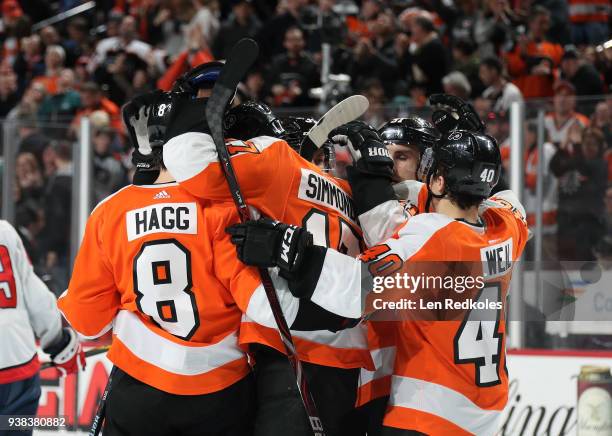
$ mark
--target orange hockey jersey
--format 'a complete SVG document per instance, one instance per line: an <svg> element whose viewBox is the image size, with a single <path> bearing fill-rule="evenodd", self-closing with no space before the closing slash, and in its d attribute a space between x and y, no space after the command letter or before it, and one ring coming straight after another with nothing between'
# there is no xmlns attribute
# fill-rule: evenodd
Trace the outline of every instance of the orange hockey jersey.
<svg viewBox="0 0 612 436"><path fill-rule="evenodd" d="M365 242L368 247L381 243L393 236L399 227L405 223L406 219L421 213L425 212L428 194L426 185L415 180L407 180L393 185L396 197L404 209L403 213L397 206L397 202L389 201L381 204L359 216ZM363 367L360 372L356 405L361 406L373 400L390 394L391 378L396 351L395 321L389 321L372 319L366 323L368 330L368 344L375 369L372 371Z"/></svg>
<svg viewBox="0 0 612 436"><path fill-rule="evenodd" d="M59 306L65 317L78 332L87 337L96 337L113 328L113 340L108 356L113 363L138 380L169 393L187 395L205 394L223 389L243 378L249 371L246 355L238 345L238 332L242 313L231 293L215 276L212 242L217 235L224 235L229 218L223 211L204 209L194 197L179 187L177 183L141 186L130 185L109 197L97 206L89 218L68 289L59 300Z"/></svg>
<svg viewBox="0 0 612 436"><path fill-rule="evenodd" d="M474 290L474 305L484 304L484 309L459 311L458 317L454 308L433 306L437 314L452 313L456 317L432 318L423 317L415 318L410 310L402 313L410 318L394 322L396 352L391 380L391 394L384 424L391 427L414 430L433 436L470 434L493 435L498 429L498 419L507 401L508 379L505 367L505 326L504 305L513 264L520 256L528 238L528 233L524 209L511 191L503 191L484 203L479 212L483 226L476 226L436 213L426 213L410 218L391 239L364 252L360 257L370 271L372 282L379 270L409 271L412 276L418 275L417 265L430 267L450 262L463 268L470 265L469 275L473 277L473 267L477 266L483 285ZM354 259L335 259L339 267L336 272L337 280L349 282ZM417 294L413 297L418 309L419 300L446 305L446 300L439 299L441 294ZM319 280L327 281L325 264ZM373 284L362 277L363 282L372 289ZM428 315L428 310L416 313ZM448 295L456 294L451 288Z"/></svg>
<svg viewBox="0 0 612 436"><path fill-rule="evenodd" d="M528 239L528 233L524 210L510 191L504 191L484 203L481 209L482 227L455 220L440 214L427 213L412 218L386 245L408 265L428 261L471 262L480 263L481 275L485 284L475 296L475 301L484 304L487 309L466 310L463 319L439 321L404 321L396 323L397 350L391 384L391 396L384 422L386 426L415 430L430 435L464 434L493 435L498 431L498 419L507 402L508 390L508 377L505 367L505 343L506 325L503 307L506 297L513 264L520 256ZM379 259L369 259L371 264Z"/></svg>
<svg viewBox="0 0 612 436"><path fill-rule="evenodd" d="M305 227L313 234L315 244L333 248L354 257L361 252L361 234L349 186L346 182L333 178L302 158L283 141L272 137L259 137L246 141L228 141L228 148L240 187L247 203L263 215L288 223ZM234 208L232 199L217 157L215 146L210 136L202 133L190 132L172 138L164 146L164 163L180 185L210 207ZM262 343L283 352L283 347L257 271L237 261L235 250L227 241L217 241L216 255L225 265L218 268L218 278L236 294L246 313L240 332L240 344ZM306 331L292 331L300 359L311 363L342 368L373 367L367 348L365 325L359 326L333 333L328 330ZM351 318L360 318L363 306L361 296L340 290L333 295L328 292L338 284L333 282L321 284L312 295L311 301L328 311ZM297 300L289 294L286 282L272 272L272 278L289 325L296 316ZM330 257L341 256L337 251L330 251Z"/></svg>

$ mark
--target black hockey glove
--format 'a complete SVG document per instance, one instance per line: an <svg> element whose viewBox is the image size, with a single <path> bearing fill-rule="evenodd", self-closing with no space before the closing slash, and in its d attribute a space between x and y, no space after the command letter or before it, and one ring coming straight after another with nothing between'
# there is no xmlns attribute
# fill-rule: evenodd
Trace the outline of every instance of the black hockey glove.
<svg viewBox="0 0 612 436"><path fill-rule="evenodd" d="M391 180L393 173L393 162L385 145L382 141L377 131L366 123L359 121L352 121L331 131L328 137L334 142L343 145L347 146L353 158L355 168L361 173L385 177Z"/></svg>
<svg viewBox="0 0 612 436"><path fill-rule="evenodd" d="M460 98L449 94L432 94L429 100L431 105L440 107L432 114L432 120L437 129L444 134L457 129L481 132L485 131L485 125L476 112L473 106Z"/></svg>
<svg viewBox="0 0 612 436"><path fill-rule="evenodd" d="M377 131L367 124L361 121L352 121L333 130L328 137L334 142L347 145L353 157L354 165L347 168L348 179L351 186L357 214L360 215L387 201L395 198L392 190L393 162Z"/></svg>
<svg viewBox="0 0 612 436"><path fill-rule="evenodd" d="M273 267L278 266L280 270L279 274L288 281L290 291L296 298L310 298L316 288L324 262L327 248L313 245L313 237L309 232L300 227L277 222L266 218L234 225L227 228L226 232L230 234L232 243L236 245L238 257L244 264L260 267Z"/></svg>
<svg viewBox="0 0 612 436"><path fill-rule="evenodd" d="M231 226L225 230L231 235L231 241L236 246L238 258L247 265L259 267L279 267L282 273L293 274L299 270L306 250L313 245L313 239L311 234L301 227L289 225L266 218L248 222Z"/></svg>

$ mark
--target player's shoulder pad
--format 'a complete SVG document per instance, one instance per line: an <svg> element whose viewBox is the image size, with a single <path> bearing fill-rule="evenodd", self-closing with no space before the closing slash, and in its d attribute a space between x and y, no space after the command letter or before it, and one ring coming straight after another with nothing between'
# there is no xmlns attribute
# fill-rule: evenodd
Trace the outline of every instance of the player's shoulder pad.
<svg viewBox="0 0 612 436"><path fill-rule="evenodd" d="M526 213L524 207L520 202L518 198L514 192L510 190L505 190L497 193L493 196L482 202L479 208L479 215L481 215L489 209L508 209L523 220L526 218Z"/></svg>

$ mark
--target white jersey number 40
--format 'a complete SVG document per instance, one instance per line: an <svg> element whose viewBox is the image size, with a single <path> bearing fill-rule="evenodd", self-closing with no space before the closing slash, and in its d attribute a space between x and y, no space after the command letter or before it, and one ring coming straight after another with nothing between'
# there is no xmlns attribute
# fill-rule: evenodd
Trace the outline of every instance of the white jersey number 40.
<svg viewBox="0 0 612 436"><path fill-rule="evenodd" d="M189 251L175 239L163 239L145 242L134 259L134 290L137 295L136 303L139 310L148 316L162 328L177 337L187 340L192 336L199 326L198 310L192 288L191 256Z"/></svg>
<svg viewBox="0 0 612 436"><path fill-rule="evenodd" d="M499 372L500 357L502 353L503 334L499 332L499 326L501 314L501 309L489 308L493 303L501 301L501 285L497 283L491 283L484 286L477 298L477 302L485 303L487 309L475 309L468 312L454 338L455 364L475 364L475 384L480 387L488 387L497 385L501 383Z"/></svg>

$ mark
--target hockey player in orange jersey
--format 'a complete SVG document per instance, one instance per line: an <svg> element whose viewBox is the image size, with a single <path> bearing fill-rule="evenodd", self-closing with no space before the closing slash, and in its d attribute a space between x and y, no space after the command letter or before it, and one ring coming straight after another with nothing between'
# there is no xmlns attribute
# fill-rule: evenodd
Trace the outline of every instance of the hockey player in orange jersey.
<svg viewBox="0 0 612 436"><path fill-rule="evenodd" d="M242 312L233 294L216 278L212 241L227 226L228 218L222 210L210 210L178 185L164 168L161 151L166 124L171 102L160 93L136 99L124 108L124 119L136 147L133 157L137 170L133 183L101 202L91 213L67 291L59 300L59 307L70 324L85 337L97 337L112 328L113 340L108 356L117 368L107 401L104 435L187 435L248 436L251 432L254 403L252 378L246 355L238 344L238 333ZM194 120L187 114L182 119L187 125Z"/></svg>
<svg viewBox="0 0 612 436"><path fill-rule="evenodd" d="M300 254L311 259L289 279L289 287L311 288L329 279L327 274L333 274L337 283L355 283L356 275L363 281L363 292L373 289L374 277L390 267L412 268L420 262L439 261L480 263L482 259L499 258L504 271L486 270L495 266L484 261L481 273L487 280L475 297L476 301L491 300L503 305L511 272L511 265L520 255L527 240L528 233L523 209L511 191L500 192L494 198L487 199L499 176L500 168L499 149L493 139L481 134L465 131L458 131L448 134L440 145L429 148L421 160L420 172L428 187L433 213L425 213L412 218L399 228L393 237L363 253L358 261L349 257L336 258L334 271L326 264L325 253L305 248ZM462 434L493 435L497 430L497 420L507 401L508 379L505 369L505 311L494 309L483 318L473 311L465 311L462 318L443 321L400 321L396 323L396 341L397 353L394 363L390 399L384 422L383 434L403 436L424 434L435 436ZM377 172L367 161L367 157L355 153L356 165L348 172L357 208L370 209L384 205L395 220L399 206L389 192L387 180L373 175ZM257 238L259 231L270 234L270 222L250 222L230 229L231 233L242 235L234 238L240 258L247 264L256 261L253 253L278 252L279 247L262 247L266 244ZM341 130L349 139L349 144L359 142L360 127L348 125ZM356 264L362 267L361 273L356 273Z"/></svg>
<svg viewBox="0 0 612 436"><path fill-rule="evenodd" d="M316 246L335 248L354 257L362 250L360 231L350 189L345 181L336 179L300 157L285 141L268 135L283 136L282 127L264 104L250 102L231 110L226 118L227 136L238 139L227 143L241 189L247 203L266 216L311 230ZM285 294L281 299L289 325L293 324L293 336L323 422L328 435L356 435L358 431L351 414L354 408L359 368L373 368L367 347L366 330L363 325L347 328L346 320L359 318L363 309L360 293L345 294L336 288L331 295L328 286L324 286L307 295L294 288L295 300ZM229 239L216 241L215 255L224 266L218 269L218 279L243 295L246 314L240 329L240 341L254 354L258 399L255 435L310 435L311 431L301 404L294 378L288 362L257 272L238 261ZM212 208L234 208L211 138L204 133L190 132L170 138L164 147L164 161L181 186ZM272 272L277 291L287 290L286 282ZM181 109L175 104L176 118L181 119ZM239 222L237 214L232 224Z"/></svg>
<svg viewBox="0 0 612 436"><path fill-rule="evenodd" d="M423 151L437 142L440 138L440 133L431 123L417 116L410 116L405 118L394 118L382 126L378 131L380 138L386 146L393 161L393 188L398 198L405 206L407 213L412 215L416 214L415 201L408 193L415 190L412 184L416 183L416 174ZM369 348L375 367L375 372L363 368L360 372L357 405L368 433L374 436L379 432L389 395L393 364L395 353L394 322L387 320L371 320L367 322ZM388 238L395 230L388 225L386 217L387 212L382 205L382 211L373 210L359 216L367 246L371 246ZM389 234L382 232L386 228Z"/></svg>

